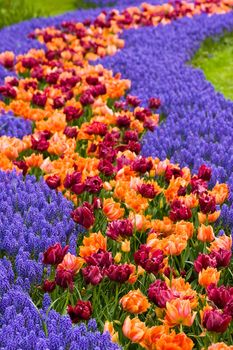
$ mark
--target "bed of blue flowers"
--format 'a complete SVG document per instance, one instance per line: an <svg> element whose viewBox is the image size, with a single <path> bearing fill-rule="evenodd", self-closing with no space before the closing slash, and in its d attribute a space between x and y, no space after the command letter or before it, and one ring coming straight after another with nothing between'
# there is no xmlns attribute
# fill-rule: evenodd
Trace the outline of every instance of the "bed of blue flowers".
<svg viewBox="0 0 233 350"><path fill-rule="evenodd" d="M101 64L115 73L121 72L122 78L131 80L130 94L139 97L145 107L149 98L156 96L161 102L158 112L163 116L162 120L153 132L149 131L145 133L141 141L141 156L163 159L167 158L173 163L179 163L181 167L190 167L195 174L201 165L205 164L212 169L211 188L216 182L228 184L230 191L228 202L222 206L219 221L222 230L233 233L233 103L215 90L213 86L206 80L202 71L192 67L190 61L205 39L233 30L233 10L223 14L198 14L191 17L185 16L172 21L168 25L146 26L126 29L120 34L125 43L124 47L113 55L108 55L95 61L95 65ZM69 250L72 254L76 253L77 236L84 233L84 228L74 222L70 214L75 205L60 192L51 189L42 177L20 174L14 170L8 171L0 170L0 350L59 350L63 349L76 350L116 350L121 348L119 344L113 342L109 333L100 331L95 320L91 319L84 324L73 325L70 317L55 311L49 293L45 293L42 302L42 307L38 308L33 301L36 294L31 298L32 286L40 286L43 280L44 269L42 258L47 248L58 242L63 246L69 241ZM34 19L5 28L0 33L0 52L11 51L16 55L24 54L32 48L39 49L46 45L27 36L37 29L55 26L65 21L81 22L87 19L93 20L101 11L100 7L92 10L80 10L51 18ZM0 114L0 137L15 137L22 140L24 136L32 134L34 126L34 121L19 116L15 117L13 112L1 109ZM4 85L4 79L8 76L16 77L16 73L0 65L0 85ZM121 10L130 6L138 6L142 1L125 1L115 2L114 7ZM110 11L107 7L109 1L102 1L101 6ZM150 4L159 5L166 1L151 1ZM233 279L229 282L233 287Z"/></svg>

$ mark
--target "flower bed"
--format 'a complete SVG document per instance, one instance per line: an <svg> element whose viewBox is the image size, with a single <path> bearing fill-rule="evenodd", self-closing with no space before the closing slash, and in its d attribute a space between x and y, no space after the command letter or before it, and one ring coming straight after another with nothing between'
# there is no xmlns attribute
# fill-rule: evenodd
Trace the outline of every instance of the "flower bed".
<svg viewBox="0 0 233 350"><path fill-rule="evenodd" d="M232 104L214 92L201 73L184 65L205 37L232 28L231 0L153 5L145 4L121 12L114 10L97 15L99 11L82 12L77 23L72 21L74 14L56 18L48 25L48 19L28 21L16 38L28 35L28 39L13 50L0 54L2 80L0 108L4 110L3 117L10 126L14 111L16 129L6 125L4 135L0 137L1 233L1 297L0 308L1 322L0 343L3 349L120 349L168 349L176 345L176 349L231 349L233 308L231 260L231 215L228 185L216 181L231 181L231 158L225 175L220 167L225 167L227 147L231 139L231 119ZM21 26L3 30L3 42L8 35L11 39L2 46L12 50L14 42L12 36ZM218 134L220 125L229 126L227 133ZM180 166L158 156L181 162ZM150 44L154 35L155 48ZM213 149L206 145L213 141ZM71 326L83 321L88 323ZM119 71L128 79L122 79ZM218 149L218 156L212 151ZM106 68L114 68L114 73Z"/></svg>

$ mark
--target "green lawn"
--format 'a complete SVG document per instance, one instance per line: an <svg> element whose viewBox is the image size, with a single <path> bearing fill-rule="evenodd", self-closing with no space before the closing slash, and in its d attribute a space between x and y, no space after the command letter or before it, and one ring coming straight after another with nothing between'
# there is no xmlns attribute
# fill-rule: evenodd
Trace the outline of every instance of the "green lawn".
<svg viewBox="0 0 233 350"><path fill-rule="evenodd" d="M224 36L206 39L201 46L199 50L195 55L191 63L194 67L201 68L205 75L207 80L211 82L215 87L217 91L219 91L224 94L226 98L233 100L233 33L226 33Z"/></svg>
<svg viewBox="0 0 233 350"><path fill-rule="evenodd" d="M29 7L32 2L34 7L36 11L37 10L41 9L41 10L46 16L50 15L54 15L69 11L74 10L76 9L75 2L74 0L46 0L48 1L42 0L36 0L30 1L32 0L26 0L26 1L29 5Z"/></svg>
<svg viewBox="0 0 233 350"><path fill-rule="evenodd" d="M89 4L87 5L85 0L0 0L0 28L25 20L35 17L46 16L52 16L80 8L85 8L94 7Z"/></svg>

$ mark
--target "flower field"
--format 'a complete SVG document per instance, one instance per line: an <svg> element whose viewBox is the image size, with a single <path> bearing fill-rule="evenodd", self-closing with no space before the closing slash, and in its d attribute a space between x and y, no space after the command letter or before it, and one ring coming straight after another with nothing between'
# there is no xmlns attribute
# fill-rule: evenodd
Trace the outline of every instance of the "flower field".
<svg viewBox="0 0 233 350"><path fill-rule="evenodd" d="M0 330L0 350L119 350L143 349L154 350L188 350L195 349L222 350L233 349L233 273L232 269L233 195L233 103L215 90L201 71L191 66L190 61L204 40L233 30L233 0L155 1L116 1L113 7L107 7L110 1L102 1L100 8L71 12L57 17L34 19L1 30L0 77Z"/></svg>

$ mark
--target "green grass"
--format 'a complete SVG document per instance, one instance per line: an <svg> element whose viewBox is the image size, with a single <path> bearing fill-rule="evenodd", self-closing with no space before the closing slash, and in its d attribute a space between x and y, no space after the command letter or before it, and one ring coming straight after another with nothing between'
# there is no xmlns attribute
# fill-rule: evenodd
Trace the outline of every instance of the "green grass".
<svg viewBox="0 0 233 350"><path fill-rule="evenodd" d="M36 17L45 16L52 16L60 14L69 11L75 10L79 8L86 8L95 7L89 1L88 5L84 0L0 0L0 28L32 18Z"/></svg>
<svg viewBox="0 0 233 350"><path fill-rule="evenodd" d="M193 66L202 69L206 77L206 79L212 83L217 91L223 93L226 98L233 100L233 32L231 33L225 33L223 36L211 38L206 39L202 44L199 50L195 55L191 62Z"/></svg>

